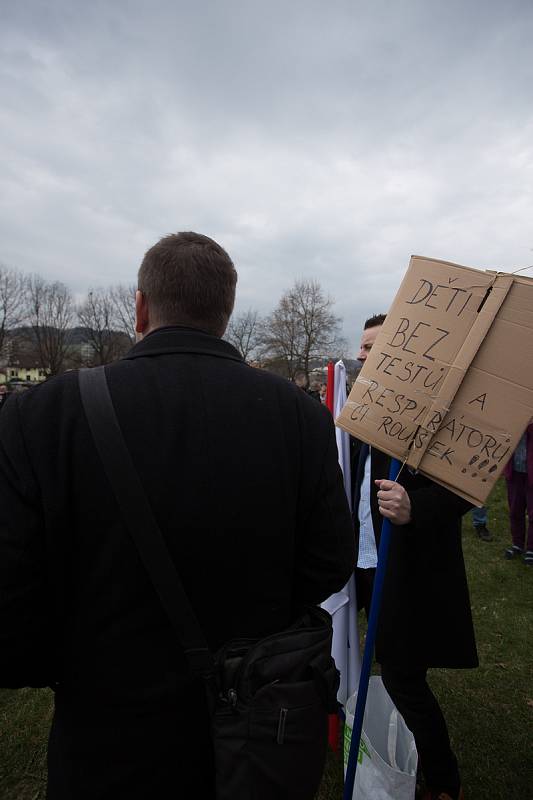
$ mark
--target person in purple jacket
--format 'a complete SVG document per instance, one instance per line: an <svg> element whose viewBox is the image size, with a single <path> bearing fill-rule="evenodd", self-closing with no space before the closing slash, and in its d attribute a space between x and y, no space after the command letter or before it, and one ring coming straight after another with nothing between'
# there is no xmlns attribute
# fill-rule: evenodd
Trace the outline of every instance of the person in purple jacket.
<svg viewBox="0 0 533 800"><path fill-rule="evenodd" d="M532 422L522 436L512 457L506 466L504 473L507 481L507 485L512 541L512 545L505 550L505 557L509 559L523 555L524 563L529 566L533 566L533 424ZM528 521L526 530L526 512Z"/></svg>

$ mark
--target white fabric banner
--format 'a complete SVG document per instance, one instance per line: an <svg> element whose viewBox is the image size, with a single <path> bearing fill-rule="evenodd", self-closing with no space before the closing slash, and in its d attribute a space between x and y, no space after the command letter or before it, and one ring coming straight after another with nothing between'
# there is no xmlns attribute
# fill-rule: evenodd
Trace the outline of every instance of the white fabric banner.
<svg viewBox="0 0 533 800"><path fill-rule="evenodd" d="M333 625L333 640L332 653L341 676L338 697L339 702L344 705L349 697L357 690L361 666L357 617L357 609L355 583L355 578L353 574L343 590L331 596L322 605L332 615ZM346 493L351 509L351 479L349 435L337 427L336 434L339 462L343 474ZM334 383L333 416L337 417L346 401L346 371L343 361L335 363Z"/></svg>
<svg viewBox="0 0 533 800"><path fill-rule="evenodd" d="M350 451L349 434L337 427L336 430L336 438L338 451L339 461L344 478L345 489L350 507L352 506L351 487ZM334 390L333 413L334 420L339 415L346 402L347 397L346 384L346 369L341 359L335 364L334 377Z"/></svg>

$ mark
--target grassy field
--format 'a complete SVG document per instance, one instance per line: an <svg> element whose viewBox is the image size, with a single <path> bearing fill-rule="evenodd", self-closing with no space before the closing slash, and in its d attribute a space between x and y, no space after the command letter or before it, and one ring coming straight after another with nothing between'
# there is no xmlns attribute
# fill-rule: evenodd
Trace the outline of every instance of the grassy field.
<svg viewBox="0 0 533 800"><path fill-rule="evenodd" d="M469 516L464 522L464 545L481 668L467 671L435 670L431 676L431 683L443 707L462 770L466 800L524 800L533 795L532 731L533 713L533 645L531 637L531 622L533 615L533 570L519 561L505 561L502 550L510 543L504 485L499 484L492 495L489 505L489 526L494 536L494 542L484 543L475 536ZM43 800L46 776L45 753L47 733L51 714L51 692L25 689L20 691L0 690L0 800ZM339 800L342 795L342 765L340 755L331 754L318 800Z"/></svg>

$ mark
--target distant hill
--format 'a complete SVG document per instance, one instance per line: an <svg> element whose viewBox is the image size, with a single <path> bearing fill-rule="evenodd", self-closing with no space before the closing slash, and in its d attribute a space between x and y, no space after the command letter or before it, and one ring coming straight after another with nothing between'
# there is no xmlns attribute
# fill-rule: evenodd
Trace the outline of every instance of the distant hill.
<svg viewBox="0 0 533 800"><path fill-rule="evenodd" d="M80 345L90 342L89 328L77 326L72 328L68 329L68 337L70 345ZM34 340L34 333L31 326L20 326L9 331L9 337L15 339L23 339L31 341ZM120 332L116 331L117 335L125 335Z"/></svg>

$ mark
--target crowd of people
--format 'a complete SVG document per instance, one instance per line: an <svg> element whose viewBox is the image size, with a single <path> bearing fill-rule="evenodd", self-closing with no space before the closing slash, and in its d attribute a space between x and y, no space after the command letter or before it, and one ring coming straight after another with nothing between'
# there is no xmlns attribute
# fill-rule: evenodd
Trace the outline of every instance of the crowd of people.
<svg viewBox="0 0 533 800"><path fill-rule="evenodd" d="M396 480L389 480L389 457L362 442L351 440L352 493L350 510L338 462L333 420L325 405L326 385L302 386L245 364L239 353L222 338L234 305L237 275L230 257L219 244L200 234L182 233L163 238L146 253L139 270L136 303L137 343L124 358L105 367L111 397L127 445L193 609L213 651L233 637L263 637L288 627L303 604L319 604L344 586L355 570L358 604L368 615L383 517L392 522L392 537L375 648L384 685L415 737L428 800L462 799L461 776L442 711L426 680L432 667L471 668L478 664L461 541L461 517L471 509L467 502L420 474L404 469ZM7 687L52 686L56 697L48 751L48 800L93 800L179 796L215 797L215 776L205 696L188 673L186 660L128 535L127 526L104 474L83 410L75 371L8 399L0 417L0 684ZM505 554L533 565L533 429L530 425L506 470L513 542ZM365 322L358 359L364 364L384 322L384 314Z"/></svg>

